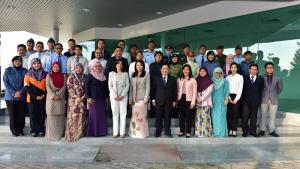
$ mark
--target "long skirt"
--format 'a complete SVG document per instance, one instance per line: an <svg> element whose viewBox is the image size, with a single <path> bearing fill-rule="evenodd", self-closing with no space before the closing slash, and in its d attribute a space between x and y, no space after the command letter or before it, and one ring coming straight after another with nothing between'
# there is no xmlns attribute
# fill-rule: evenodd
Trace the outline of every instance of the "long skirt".
<svg viewBox="0 0 300 169"><path fill-rule="evenodd" d="M198 106L197 108L195 126L195 135L198 137L211 137L212 135L212 128L211 119L210 110L211 110L210 106Z"/></svg>
<svg viewBox="0 0 300 169"><path fill-rule="evenodd" d="M149 136L149 130L147 116L147 105L143 103L145 102L142 100L141 100L137 102L132 106L132 115L129 130L129 136L135 138L144 138Z"/></svg>
<svg viewBox="0 0 300 169"><path fill-rule="evenodd" d="M46 133L45 138L48 140L58 140L63 137L64 133L65 125L65 116L64 114L54 115L49 115L48 113L46 121Z"/></svg>
<svg viewBox="0 0 300 169"><path fill-rule="evenodd" d="M89 115L88 126L87 135L90 136L98 137L99 136L103 136L107 135L107 128L106 109L106 105L105 98L98 98L100 99L95 99L95 103L93 104L89 104Z"/></svg>

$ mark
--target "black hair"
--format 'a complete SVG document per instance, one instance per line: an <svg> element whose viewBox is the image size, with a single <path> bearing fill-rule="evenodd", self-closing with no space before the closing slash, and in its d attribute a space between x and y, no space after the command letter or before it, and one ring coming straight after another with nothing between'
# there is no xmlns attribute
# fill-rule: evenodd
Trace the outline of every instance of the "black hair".
<svg viewBox="0 0 300 169"><path fill-rule="evenodd" d="M43 42L39 41L36 43L36 46L39 44L43 46L44 46Z"/></svg>
<svg viewBox="0 0 300 169"><path fill-rule="evenodd" d="M186 44L183 44L182 49L189 48L190 48L190 45L188 43L184 43Z"/></svg>
<svg viewBox="0 0 300 169"><path fill-rule="evenodd" d="M150 40L149 39L148 44L152 43L155 44L155 41L154 40Z"/></svg>
<svg viewBox="0 0 300 169"><path fill-rule="evenodd" d="M25 48L23 49L27 50L27 47L23 44L19 44L17 47L17 49L21 48Z"/></svg>
<svg viewBox="0 0 300 169"><path fill-rule="evenodd" d="M82 46L80 45L75 45L75 48L80 48L78 49L82 50Z"/></svg>
<svg viewBox="0 0 300 169"><path fill-rule="evenodd" d="M118 40L117 43L118 45L121 41L122 42L125 44L125 40Z"/></svg>
<svg viewBox="0 0 300 169"><path fill-rule="evenodd" d="M99 43L101 40L105 45L105 40L103 39L99 39L97 43Z"/></svg>
<svg viewBox="0 0 300 169"><path fill-rule="evenodd" d="M243 54L245 55L250 54L252 57L252 52L251 51L247 51Z"/></svg>
<svg viewBox="0 0 300 169"><path fill-rule="evenodd" d="M48 43L54 43L55 45L55 40L53 38L49 38L47 42Z"/></svg>
<svg viewBox="0 0 300 169"><path fill-rule="evenodd" d="M273 69L274 67L274 63L272 62L266 62L264 66L265 68L269 65L272 65Z"/></svg>
<svg viewBox="0 0 300 169"><path fill-rule="evenodd" d="M199 47L199 49L203 47L204 47L206 51L207 48L205 44L201 44Z"/></svg>
<svg viewBox="0 0 300 169"><path fill-rule="evenodd" d="M250 70L252 66L253 67L256 67L258 71L259 69L259 68L257 64L251 64L249 67Z"/></svg>
<svg viewBox="0 0 300 169"><path fill-rule="evenodd" d="M185 78L184 77L183 71L186 67L189 68L189 72L190 70L189 75L189 79L193 77L192 72L191 66L187 64L184 64L182 67L180 80L181 79Z"/></svg>
<svg viewBox="0 0 300 169"><path fill-rule="evenodd" d="M62 47L63 49L63 45L60 43L56 43L55 46L59 46L58 45Z"/></svg>
<svg viewBox="0 0 300 169"><path fill-rule="evenodd" d="M154 54L154 57L156 57L156 55L161 54L159 55L163 56L163 53L160 51L156 51Z"/></svg>
<svg viewBox="0 0 300 169"><path fill-rule="evenodd" d="M220 49L224 50L224 46L222 45L218 45L216 49Z"/></svg>
<svg viewBox="0 0 300 169"><path fill-rule="evenodd" d="M69 39L68 42L72 41L72 42L76 43L74 39Z"/></svg>
<svg viewBox="0 0 300 169"><path fill-rule="evenodd" d="M136 52L136 54L141 53L143 56L143 51L139 50Z"/></svg>
<svg viewBox="0 0 300 169"><path fill-rule="evenodd" d="M124 63L122 59L116 59L114 65L113 71L116 72L117 72L117 68L116 67L119 62L121 62L122 66L122 70L120 71L125 72L125 68Z"/></svg>
<svg viewBox="0 0 300 169"><path fill-rule="evenodd" d="M210 51L208 52L207 53L207 59L209 60L207 61L211 61L208 59L209 57L208 56L211 55L215 56L214 57L214 60L212 61L216 60L216 57L214 51Z"/></svg>
<svg viewBox="0 0 300 169"><path fill-rule="evenodd" d="M239 45L238 44L235 48L235 50L240 49L242 50L242 47Z"/></svg>
<svg viewBox="0 0 300 169"><path fill-rule="evenodd" d="M235 62L234 62L230 64L230 70L228 72L229 76L231 73L232 75L231 68L234 64L237 68L238 70L239 68L239 67L237 63ZM237 73L238 73L238 72L237 71Z"/></svg>
<svg viewBox="0 0 300 169"><path fill-rule="evenodd" d="M137 45L135 44L131 44L130 47L130 49L134 47L136 47L137 49Z"/></svg>
<svg viewBox="0 0 300 169"><path fill-rule="evenodd" d="M238 64L235 62L234 62L230 64L230 69L233 65L237 65L236 66L238 69Z"/></svg>
<svg viewBox="0 0 300 169"><path fill-rule="evenodd" d="M118 46L117 46L113 49L116 50L118 48L122 50L123 50L122 47Z"/></svg>
<svg viewBox="0 0 300 169"><path fill-rule="evenodd" d="M135 64L135 71L132 75L132 77L137 77L138 75L138 71L136 67L137 63L141 63L143 67L142 73L141 73L140 77L144 77L146 73L145 70L145 65L144 61L136 61Z"/></svg>

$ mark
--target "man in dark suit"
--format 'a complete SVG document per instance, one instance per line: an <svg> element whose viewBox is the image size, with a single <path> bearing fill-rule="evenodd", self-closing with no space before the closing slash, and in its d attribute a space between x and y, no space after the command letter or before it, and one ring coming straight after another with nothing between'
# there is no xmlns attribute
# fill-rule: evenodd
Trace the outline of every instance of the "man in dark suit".
<svg viewBox="0 0 300 169"><path fill-rule="evenodd" d="M173 137L171 133L171 120L170 109L176 105L177 91L177 86L176 79L173 77L168 75L169 71L169 67L168 64L163 64L161 68L161 76L155 78L152 86L151 93L151 97L152 103L156 108L156 132L155 137L160 137L161 135L163 123L162 119L163 120L164 118L164 123L165 135L171 138Z"/></svg>
<svg viewBox="0 0 300 169"><path fill-rule="evenodd" d="M121 47L117 46L114 51L115 56L109 58L106 64L105 73L104 73L107 78L109 74L109 73L115 69L116 60L121 59L124 65L123 66L125 71L128 72L129 67L127 59L123 57L122 56L123 49Z"/></svg>
<svg viewBox="0 0 300 169"><path fill-rule="evenodd" d="M260 136L264 136L266 129L266 119L267 113L269 116L269 134L274 137L279 137L275 130L275 125L276 115L278 107L278 98L283 89L283 84L281 78L278 76L274 75L274 64L271 62L266 62L265 67L266 75L263 76L264 82L264 88L262 94L261 110L260 123L260 131L258 135Z"/></svg>
<svg viewBox="0 0 300 169"><path fill-rule="evenodd" d="M242 123L243 137L247 137L247 136L249 132L251 136L257 137L256 130L257 117L258 107L260 106L262 93L264 86L264 81L262 77L258 76L258 66L257 64L253 64L249 66L249 71L250 75L244 76L243 97L243 104L242 119ZM249 118L250 120L250 127L249 124Z"/></svg>
<svg viewBox="0 0 300 169"><path fill-rule="evenodd" d="M111 57L110 51L109 53L106 49L105 51L105 43L104 39L99 39L98 43L97 44L97 49L101 49L100 50L102 53L103 58L107 60ZM95 51L93 51L91 56L91 60L95 58Z"/></svg>

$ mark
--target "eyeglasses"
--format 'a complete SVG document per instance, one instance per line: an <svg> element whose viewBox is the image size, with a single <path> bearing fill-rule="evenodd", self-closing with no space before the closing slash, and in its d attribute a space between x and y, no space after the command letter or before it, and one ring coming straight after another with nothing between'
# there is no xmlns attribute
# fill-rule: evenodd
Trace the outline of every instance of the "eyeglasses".
<svg viewBox="0 0 300 169"><path fill-rule="evenodd" d="M57 47L55 48L57 49L61 49L63 48Z"/></svg>

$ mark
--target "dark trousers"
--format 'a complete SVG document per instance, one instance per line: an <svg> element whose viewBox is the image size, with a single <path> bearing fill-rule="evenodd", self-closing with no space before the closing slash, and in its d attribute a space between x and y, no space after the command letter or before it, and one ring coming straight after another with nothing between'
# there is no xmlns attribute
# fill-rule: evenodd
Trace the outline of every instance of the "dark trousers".
<svg viewBox="0 0 300 169"><path fill-rule="evenodd" d="M18 134L23 133L23 130L25 126L25 117L27 106L27 105L24 99L24 101L6 100L7 109L9 114L10 129L13 135L14 134Z"/></svg>
<svg viewBox="0 0 300 169"><path fill-rule="evenodd" d="M192 118L192 109L191 111L190 106L191 102L187 101L186 100L186 95L183 94L180 99L178 104L179 108L179 112L180 128L180 132L183 133L191 134Z"/></svg>
<svg viewBox="0 0 300 169"><path fill-rule="evenodd" d="M164 125L165 134L167 135L171 134L171 120L170 111L171 107L167 105L156 105L156 134L161 134L163 126ZM163 121L164 119L164 123L163 125Z"/></svg>
<svg viewBox="0 0 300 169"><path fill-rule="evenodd" d="M251 134L256 134L256 127L257 119L258 105L254 104L249 101L244 101L243 104L242 122L242 129L244 134L248 134L249 131L250 133ZM250 127L249 124L249 118L250 120Z"/></svg>
<svg viewBox="0 0 300 169"><path fill-rule="evenodd" d="M227 109L227 119L228 129L230 130L237 131L238 121L238 119L240 111L240 100L235 104L233 104L229 103ZM232 99L233 101L236 97L236 94L230 94L231 101Z"/></svg>
<svg viewBox="0 0 300 169"><path fill-rule="evenodd" d="M31 133L45 133L45 120L46 114L45 105L45 101L32 101L29 103L30 121Z"/></svg>

